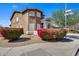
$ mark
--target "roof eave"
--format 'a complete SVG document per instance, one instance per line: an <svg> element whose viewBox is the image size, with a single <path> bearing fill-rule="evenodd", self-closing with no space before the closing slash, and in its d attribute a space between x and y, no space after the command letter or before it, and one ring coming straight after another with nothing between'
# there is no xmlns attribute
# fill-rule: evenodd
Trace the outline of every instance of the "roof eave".
<svg viewBox="0 0 79 59"><path fill-rule="evenodd" d="M10 19L10 21L11 21L15 13L23 13L19 11L14 11Z"/></svg>

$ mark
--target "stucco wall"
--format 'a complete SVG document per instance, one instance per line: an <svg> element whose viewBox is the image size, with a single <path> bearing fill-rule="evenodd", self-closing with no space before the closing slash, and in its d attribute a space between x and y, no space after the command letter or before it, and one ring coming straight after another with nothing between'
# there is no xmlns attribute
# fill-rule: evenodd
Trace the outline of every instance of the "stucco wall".
<svg viewBox="0 0 79 59"><path fill-rule="evenodd" d="M14 28L20 28L20 25L22 25L22 14L20 13L15 13L15 14L12 19L11 22L11 27ZM18 22L16 22L16 18L18 17Z"/></svg>
<svg viewBox="0 0 79 59"><path fill-rule="evenodd" d="M24 32L26 34L28 31L28 13L24 13L26 14L23 14L23 19L22 23Z"/></svg>

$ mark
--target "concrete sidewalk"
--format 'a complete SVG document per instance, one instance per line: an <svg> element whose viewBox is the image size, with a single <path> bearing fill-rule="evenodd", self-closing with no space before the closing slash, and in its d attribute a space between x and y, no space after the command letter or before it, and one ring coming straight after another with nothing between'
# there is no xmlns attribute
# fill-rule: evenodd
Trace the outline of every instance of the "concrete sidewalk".
<svg viewBox="0 0 79 59"><path fill-rule="evenodd" d="M57 42L55 43L53 42L49 43L42 43L25 46L17 47L8 47L6 48L0 47L0 57L1 55L4 56L71 56L75 55L76 51L77 51L79 43L78 45L76 42L72 43L68 42L70 43L64 42L65 43ZM79 42L79 41L78 40L78 42Z"/></svg>
<svg viewBox="0 0 79 59"><path fill-rule="evenodd" d="M39 43L30 45L17 47L0 47L0 56L74 56L76 53L79 47L79 39L71 38L67 37L69 40L70 38L70 41L66 40L68 41L58 42L53 42Z"/></svg>
<svg viewBox="0 0 79 59"><path fill-rule="evenodd" d="M79 34L77 33L69 33L66 35L78 36L79 36Z"/></svg>

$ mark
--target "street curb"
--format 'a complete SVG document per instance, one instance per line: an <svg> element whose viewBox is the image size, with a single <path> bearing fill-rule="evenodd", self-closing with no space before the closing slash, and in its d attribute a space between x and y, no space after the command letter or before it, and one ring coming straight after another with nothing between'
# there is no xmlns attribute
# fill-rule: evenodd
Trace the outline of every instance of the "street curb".
<svg viewBox="0 0 79 59"><path fill-rule="evenodd" d="M77 46L76 46L73 51L72 54L72 56L77 56L78 50L79 52L79 47Z"/></svg>

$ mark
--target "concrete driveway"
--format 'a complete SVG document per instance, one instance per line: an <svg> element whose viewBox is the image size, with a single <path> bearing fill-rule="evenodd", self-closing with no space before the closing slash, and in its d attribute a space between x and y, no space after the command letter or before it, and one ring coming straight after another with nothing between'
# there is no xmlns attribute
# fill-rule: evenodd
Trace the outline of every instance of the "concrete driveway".
<svg viewBox="0 0 79 59"><path fill-rule="evenodd" d="M0 56L71 56L78 55L76 53L78 49L79 45L79 39L74 38L70 38L70 41L57 42L53 42L39 43L30 45L17 47L0 47ZM68 36L67 38L69 38Z"/></svg>

